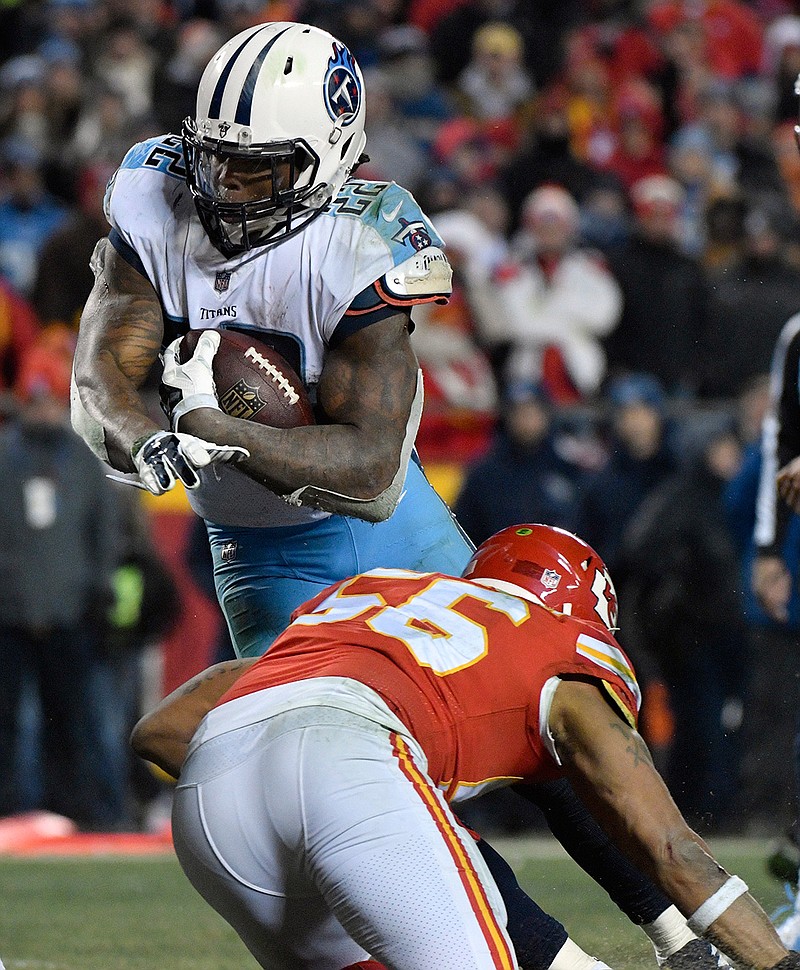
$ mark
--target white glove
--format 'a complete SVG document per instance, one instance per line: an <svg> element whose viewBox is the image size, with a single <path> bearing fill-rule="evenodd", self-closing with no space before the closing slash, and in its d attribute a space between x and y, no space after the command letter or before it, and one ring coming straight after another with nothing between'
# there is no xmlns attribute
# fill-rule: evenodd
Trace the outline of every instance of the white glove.
<svg viewBox="0 0 800 970"><path fill-rule="evenodd" d="M235 462L250 456L249 451L243 447L218 445L187 434L159 431L134 446L132 456L143 486L154 495L160 495L172 489L179 479L189 489L195 488L201 483L196 470L215 462Z"/></svg>
<svg viewBox="0 0 800 970"><path fill-rule="evenodd" d="M184 363L179 362L178 355L182 336L168 345L163 355L164 370L162 376L162 399L173 429L177 431L180 417L192 410L200 408L212 408L220 410L213 377L213 359L221 340L219 331L207 330L200 335L192 357Z"/></svg>

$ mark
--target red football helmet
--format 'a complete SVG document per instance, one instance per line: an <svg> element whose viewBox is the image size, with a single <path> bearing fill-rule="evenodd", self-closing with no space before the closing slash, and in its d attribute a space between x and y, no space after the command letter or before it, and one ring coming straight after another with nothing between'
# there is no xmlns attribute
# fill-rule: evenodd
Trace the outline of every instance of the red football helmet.
<svg viewBox="0 0 800 970"><path fill-rule="evenodd" d="M541 524L520 524L501 530L479 546L463 572L464 577L542 604L556 612L594 623L601 623L613 632L617 627L617 599L614 587L603 560L587 543L566 530Z"/></svg>

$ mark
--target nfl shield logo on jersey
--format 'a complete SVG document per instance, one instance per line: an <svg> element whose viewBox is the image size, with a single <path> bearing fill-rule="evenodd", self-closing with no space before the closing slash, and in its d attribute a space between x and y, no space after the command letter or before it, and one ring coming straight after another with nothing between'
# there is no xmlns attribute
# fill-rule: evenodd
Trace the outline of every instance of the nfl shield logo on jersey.
<svg viewBox="0 0 800 970"><path fill-rule="evenodd" d="M227 291L229 287L231 276L231 272L227 271L219 271L216 273L214 287L218 293L223 293Z"/></svg>

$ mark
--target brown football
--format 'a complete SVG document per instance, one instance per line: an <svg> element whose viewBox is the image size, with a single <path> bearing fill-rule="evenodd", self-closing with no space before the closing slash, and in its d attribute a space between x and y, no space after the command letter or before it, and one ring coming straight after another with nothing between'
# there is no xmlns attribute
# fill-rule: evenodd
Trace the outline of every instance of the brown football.
<svg viewBox="0 0 800 970"><path fill-rule="evenodd" d="M226 413L234 417L277 428L291 428L315 424L313 408L305 388L296 372L280 354L262 341L237 331L220 330L221 342L213 360L213 374L220 407ZM179 352L179 360L184 363L191 355L203 330L189 330L182 340Z"/></svg>

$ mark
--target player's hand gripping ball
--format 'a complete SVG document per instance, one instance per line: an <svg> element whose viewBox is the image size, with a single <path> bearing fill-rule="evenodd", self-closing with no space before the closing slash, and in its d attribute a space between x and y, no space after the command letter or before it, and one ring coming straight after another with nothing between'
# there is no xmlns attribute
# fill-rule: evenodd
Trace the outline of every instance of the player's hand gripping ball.
<svg viewBox="0 0 800 970"><path fill-rule="evenodd" d="M313 408L302 381L286 360L266 343L237 331L219 330L220 342L211 362L216 395L220 408L230 416L277 428L291 428L315 424ZM192 355L203 330L191 330L182 338L178 352L178 360L184 364Z"/></svg>

